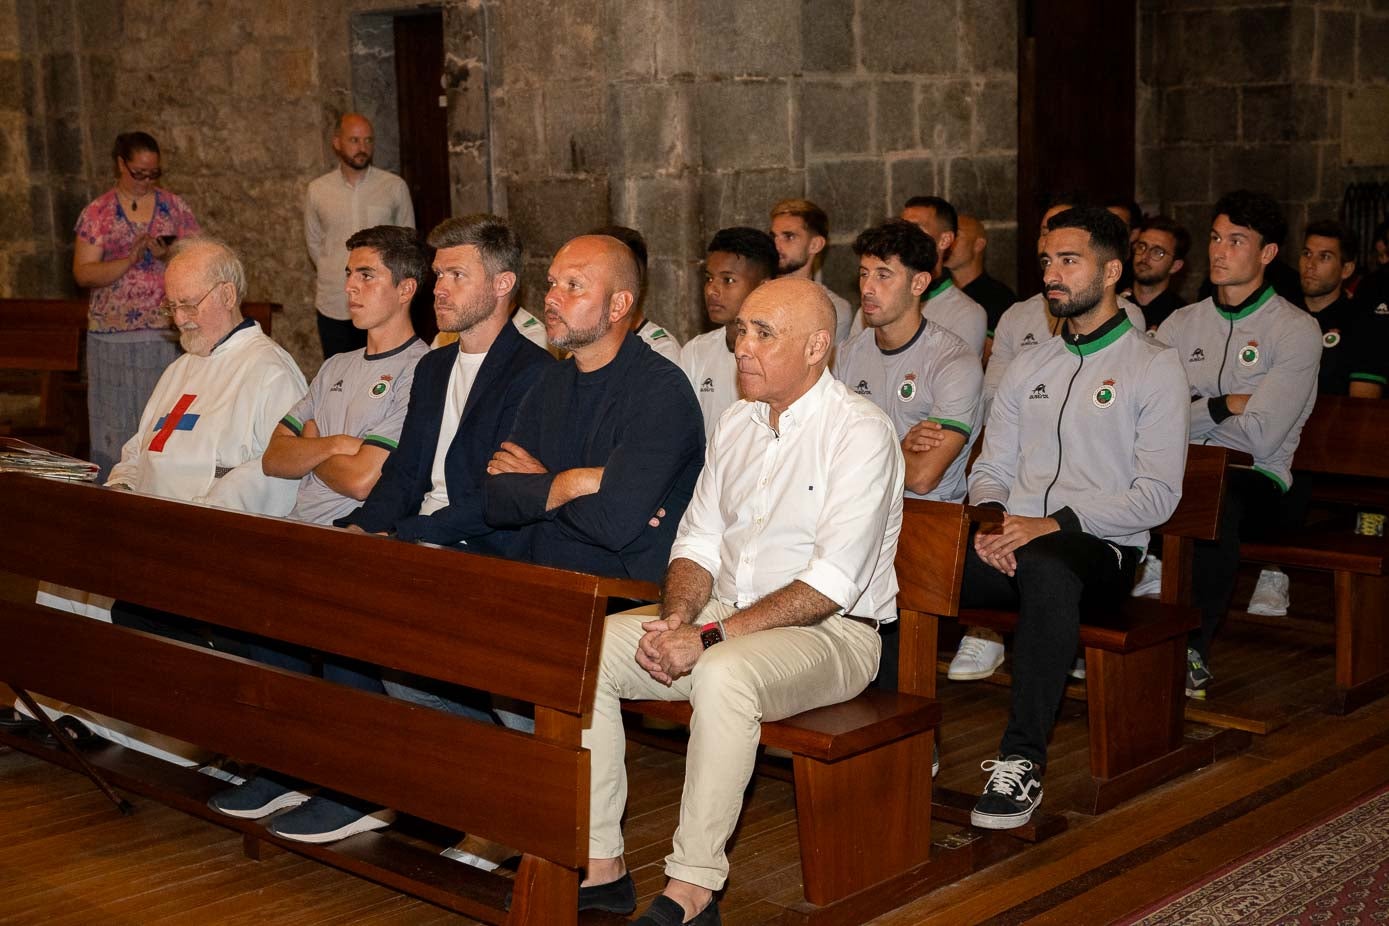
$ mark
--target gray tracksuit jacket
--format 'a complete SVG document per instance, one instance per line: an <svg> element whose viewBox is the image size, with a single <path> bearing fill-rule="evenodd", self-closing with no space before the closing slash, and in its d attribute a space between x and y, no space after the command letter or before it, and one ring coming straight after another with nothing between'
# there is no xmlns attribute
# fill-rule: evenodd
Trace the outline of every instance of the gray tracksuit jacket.
<svg viewBox="0 0 1389 926"><path fill-rule="evenodd" d="M1286 492L1292 482L1290 466L1304 424L1315 403L1322 346L1318 321L1276 294L1268 284L1240 305L1226 309L1210 298L1175 311L1158 329L1157 338L1177 350L1191 387L1190 441L1214 444L1249 453L1254 459L1254 469L1272 479ZM1243 414L1231 415L1224 397L1234 394L1252 395Z"/></svg>
<svg viewBox="0 0 1389 926"><path fill-rule="evenodd" d="M1039 293L1027 299L1017 302L1003 313L996 327L989 361L985 371L983 398L986 414L1005 373L1013 360L1024 352L1052 339L1051 326L1054 320L1043 295ZM1147 330L1141 309L1125 297L1118 297L1118 303L1136 329L1141 333Z"/></svg>
<svg viewBox="0 0 1389 926"><path fill-rule="evenodd" d="M1146 547L1150 529L1168 520L1181 497L1189 422L1188 386L1176 353L1146 336L1122 312L1087 337L1064 333L1016 356L1000 383L982 439L983 449L969 477L969 497L972 504L998 503L1015 515L1056 518L1063 530L1081 530L1121 546Z"/></svg>

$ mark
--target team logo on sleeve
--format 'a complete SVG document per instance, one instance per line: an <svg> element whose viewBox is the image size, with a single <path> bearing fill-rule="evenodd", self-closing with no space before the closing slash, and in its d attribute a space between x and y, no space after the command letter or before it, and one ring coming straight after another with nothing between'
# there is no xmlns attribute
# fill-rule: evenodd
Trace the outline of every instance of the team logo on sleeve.
<svg viewBox="0 0 1389 926"><path fill-rule="evenodd" d="M1114 403L1116 396L1116 381L1112 379L1106 379L1092 396L1092 403L1098 408L1104 409L1109 407Z"/></svg>
<svg viewBox="0 0 1389 926"><path fill-rule="evenodd" d="M915 396L917 392L916 381L917 377L915 373L907 373L903 381L898 387L897 394L900 401L904 402L910 402Z"/></svg>
<svg viewBox="0 0 1389 926"><path fill-rule="evenodd" d="M1339 329L1331 329L1324 334L1322 339L1324 347L1328 349L1336 347L1341 341L1341 334Z"/></svg>
<svg viewBox="0 0 1389 926"><path fill-rule="evenodd" d="M1244 366L1251 367L1257 364L1260 357L1259 347L1257 341L1251 340L1239 351L1239 363Z"/></svg>
<svg viewBox="0 0 1389 926"><path fill-rule="evenodd" d="M1023 338L1020 344L1021 347L1034 346L1038 343L1037 339L1032 332L1027 332Z"/></svg>
<svg viewBox="0 0 1389 926"><path fill-rule="evenodd" d="M373 398L380 398L386 395L390 390L393 377L389 374L383 374L377 382L370 388L369 393Z"/></svg>

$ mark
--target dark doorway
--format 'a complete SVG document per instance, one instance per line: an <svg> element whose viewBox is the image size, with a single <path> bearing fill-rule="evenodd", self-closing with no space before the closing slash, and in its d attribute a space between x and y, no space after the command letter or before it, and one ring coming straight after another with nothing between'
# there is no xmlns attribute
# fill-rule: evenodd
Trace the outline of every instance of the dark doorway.
<svg viewBox="0 0 1389 926"><path fill-rule="evenodd" d="M394 16L395 69L399 127L401 175L410 189L418 228L424 236L451 213L448 149L447 104L444 87L444 63L443 15L440 10ZM411 315L416 331L423 338L431 341L437 330L432 309L432 297L425 293L415 300Z"/></svg>
<svg viewBox="0 0 1389 926"><path fill-rule="evenodd" d="M1110 0L1023 0L1020 6L1018 89L1019 110L1018 215L1018 293L1026 295L1040 290L1040 278L1034 246L1042 212L1040 198L1051 192L1084 192L1098 198L1133 199L1135 175L1136 83L1136 3Z"/></svg>

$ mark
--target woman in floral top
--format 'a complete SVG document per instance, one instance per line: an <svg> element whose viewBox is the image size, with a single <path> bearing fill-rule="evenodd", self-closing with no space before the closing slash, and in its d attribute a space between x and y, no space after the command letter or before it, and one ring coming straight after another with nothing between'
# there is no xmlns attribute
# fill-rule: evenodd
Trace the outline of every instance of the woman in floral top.
<svg viewBox="0 0 1389 926"><path fill-rule="evenodd" d="M181 198L155 185L161 174L158 141L142 131L118 135L112 152L117 180L115 187L88 204L77 221L73 272L78 285L91 288L87 346L88 399L92 461L100 465L104 481L125 442L137 428L143 408L165 367L179 355L177 332L160 308L163 297L164 258L172 239L200 234L198 223Z"/></svg>

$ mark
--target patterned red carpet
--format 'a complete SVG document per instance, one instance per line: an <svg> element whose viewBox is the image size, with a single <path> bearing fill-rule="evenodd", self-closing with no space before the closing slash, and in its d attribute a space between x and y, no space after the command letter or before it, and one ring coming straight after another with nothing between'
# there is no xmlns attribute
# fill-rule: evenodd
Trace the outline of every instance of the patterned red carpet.
<svg viewBox="0 0 1389 926"><path fill-rule="evenodd" d="M1275 847L1233 863L1199 885L1124 922L1144 926L1227 926L1330 924L1337 926L1389 923L1389 789L1384 789L1343 813L1293 835Z"/></svg>

